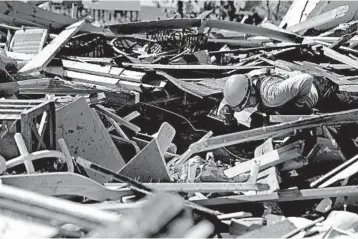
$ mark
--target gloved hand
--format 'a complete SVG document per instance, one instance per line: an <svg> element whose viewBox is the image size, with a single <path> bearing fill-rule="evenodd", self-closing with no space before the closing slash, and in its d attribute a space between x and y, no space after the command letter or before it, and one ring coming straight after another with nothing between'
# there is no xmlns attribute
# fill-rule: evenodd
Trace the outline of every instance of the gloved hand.
<svg viewBox="0 0 358 239"><path fill-rule="evenodd" d="M236 121L236 119L234 117L234 110L228 105L226 105L222 107L219 113L219 118L223 120L225 125L229 126L234 124Z"/></svg>

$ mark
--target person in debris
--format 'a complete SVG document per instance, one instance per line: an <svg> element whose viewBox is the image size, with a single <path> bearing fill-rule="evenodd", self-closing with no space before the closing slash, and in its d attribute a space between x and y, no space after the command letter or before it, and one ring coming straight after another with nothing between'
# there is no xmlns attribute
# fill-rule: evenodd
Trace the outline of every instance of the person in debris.
<svg viewBox="0 0 358 239"><path fill-rule="evenodd" d="M327 78L319 76L315 76L297 71L293 72L288 72L277 69L271 70L256 70L244 75L232 75L227 80L223 90L224 98L219 107L219 116L227 124L231 124L236 121L234 117L234 112L248 112L251 114L255 111L266 113L266 115L279 114L292 114L297 115L312 114L315 108L322 112L331 112L358 108L358 93L339 91L339 86Z"/></svg>

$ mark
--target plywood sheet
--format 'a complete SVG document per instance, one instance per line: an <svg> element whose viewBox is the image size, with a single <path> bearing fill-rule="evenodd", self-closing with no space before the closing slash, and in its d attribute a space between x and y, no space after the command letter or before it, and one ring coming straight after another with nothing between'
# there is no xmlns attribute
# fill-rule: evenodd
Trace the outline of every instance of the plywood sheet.
<svg viewBox="0 0 358 239"><path fill-rule="evenodd" d="M113 142L96 112L91 111L84 98L80 98L75 101L61 108L56 111L56 133L57 139L64 138L72 156L76 157L79 156L90 161L112 170L117 171L123 167L125 163L122 157L115 146L114 142ZM104 182L105 180L103 176L87 171L88 175L93 179L99 182Z"/></svg>
<svg viewBox="0 0 358 239"><path fill-rule="evenodd" d="M138 180L142 182L159 181L170 181L170 178L168 170L162 154L156 139L153 139L152 141L127 163L123 169L121 169L119 173L132 178Z"/></svg>
<svg viewBox="0 0 358 239"><path fill-rule="evenodd" d="M123 196L127 196L133 193L129 190L111 190L106 188L102 185L88 178L78 174L63 172L57 172L55 173L27 174L13 175L8 175L0 177L2 183L8 185L43 194L53 196L64 195L83 196L93 200L101 201L108 200L120 200Z"/></svg>

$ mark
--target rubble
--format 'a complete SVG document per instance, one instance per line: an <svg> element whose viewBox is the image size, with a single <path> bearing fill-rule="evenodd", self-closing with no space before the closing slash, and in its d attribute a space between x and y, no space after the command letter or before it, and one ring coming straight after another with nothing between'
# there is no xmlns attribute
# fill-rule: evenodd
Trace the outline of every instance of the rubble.
<svg viewBox="0 0 358 239"><path fill-rule="evenodd" d="M205 11L196 18L181 18L116 24L104 28L91 25L91 18L75 19L42 9L33 4L14 1L1 2L0 19L1 41L0 58L0 221L0 238L23 237L65 238L124 237L132 238L159 237L316 238L357 237L358 197L357 175L358 135L357 131L358 111L357 76L358 64L356 6L343 2L326 3L307 1L305 6L297 0L292 4L301 11L290 8L279 27L267 21L258 26L220 20L210 19L211 11ZM309 110L291 104L298 96L271 109L260 107L266 103L261 99L256 102L250 97L260 95L262 80L274 76L292 80L295 75L309 76L319 99ZM251 87L245 99L245 107L231 105L225 98L225 85L236 75L246 76ZM277 94L271 97L279 102Z"/></svg>

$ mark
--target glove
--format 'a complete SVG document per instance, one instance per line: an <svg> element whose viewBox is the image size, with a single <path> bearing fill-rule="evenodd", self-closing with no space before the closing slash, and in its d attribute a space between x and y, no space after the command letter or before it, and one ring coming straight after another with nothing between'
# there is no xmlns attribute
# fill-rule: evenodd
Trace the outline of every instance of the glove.
<svg viewBox="0 0 358 239"><path fill-rule="evenodd" d="M234 110L228 105L224 105L226 106L223 106L219 113L219 118L224 121L224 124L228 126L233 125L236 120L234 117Z"/></svg>

